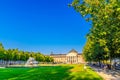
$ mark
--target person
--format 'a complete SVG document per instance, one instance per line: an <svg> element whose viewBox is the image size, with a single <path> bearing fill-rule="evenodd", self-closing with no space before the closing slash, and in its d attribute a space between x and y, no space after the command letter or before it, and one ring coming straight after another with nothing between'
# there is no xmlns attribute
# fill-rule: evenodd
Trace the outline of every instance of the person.
<svg viewBox="0 0 120 80"><path fill-rule="evenodd" d="M108 65L107 63L104 67L104 70L105 72L108 71Z"/></svg>
<svg viewBox="0 0 120 80"><path fill-rule="evenodd" d="M114 62L112 67L114 71L116 68L116 64L118 63Z"/></svg>

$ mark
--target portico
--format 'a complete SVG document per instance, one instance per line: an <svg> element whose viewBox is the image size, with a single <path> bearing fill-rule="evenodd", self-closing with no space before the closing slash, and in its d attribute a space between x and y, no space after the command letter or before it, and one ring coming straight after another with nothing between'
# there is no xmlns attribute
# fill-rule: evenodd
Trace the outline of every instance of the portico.
<svg viewBox="0 0 120 80"><path fill-rule="evenodd" d="M79 62L78 61L78 59L77 55L78 55L77 51L73 50L71 50L66 56L66 63L72 63L70 64L75 63Z"/></svg>

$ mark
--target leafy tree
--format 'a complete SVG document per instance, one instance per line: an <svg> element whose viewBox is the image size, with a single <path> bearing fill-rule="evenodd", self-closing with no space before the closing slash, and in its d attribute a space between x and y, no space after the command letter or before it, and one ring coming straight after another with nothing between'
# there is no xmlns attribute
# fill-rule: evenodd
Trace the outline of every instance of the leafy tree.
<svg viewBox="0 0 120 80"><path fill-rule="evenodd" d="M50 56L45 56L45 61L48 62L53 62L53 58L49 57Z"/></svg>
<svg viewBox="0 0 120 80"><path fill-rule="evenodd" d="M30 58L28 57L33 57L34 58L38 61L43 62L50 62L54 60L50 57L48 55L47 57L42 54L39 52L37 53L33 52L29 52L25 51L27 52L23 51L19 51L18 49L11 49L5 50L2 44L0 42L0 60L5 61L6 61L8 65L8 60L10 62L11 62L15 61L13 62L18 61L26 61Z"/></svg>
<svg viewBox="0 0 120 80"><path fill-rule="evenodd" d="M3 46L1 42L0 45L0 59L2 62L2 64L5 57L5 55L4 51L5 51Z"/></svg>
<svg viewBox="0 0 120 80"><path fill-rule="evenodd" d="M88 49L86 45L87 45L91 42L89 42L89 37L92 43L93 41L94 43L94 44L90 49L96 53L93 53L95 57L96 54L101 54L101 59L107 59L108 55L111 63L111 60L115 58L120 56L120 40L119 36L120 32L120 22L119 24L120 20L120 1L118 0L91 0L93 1L89 0L74 0L70 6L72 6L77 12L81 13L81 14L83 17L84 18L88 21L92 21L92 27L89 34L87 35L89 36L87 44L85 45L84 52L82 53L92 55L91 50L85 50ZM86 58L89 56L85 55Z"/></svg>

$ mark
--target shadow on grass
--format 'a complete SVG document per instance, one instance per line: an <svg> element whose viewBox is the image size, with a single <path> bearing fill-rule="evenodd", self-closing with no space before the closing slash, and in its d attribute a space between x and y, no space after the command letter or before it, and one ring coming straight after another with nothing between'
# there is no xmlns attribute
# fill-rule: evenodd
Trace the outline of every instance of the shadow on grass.
<svg viewBox="0 0 120 80"><path fill-rule="evenodd" d="M77 72L73 73L75 72L70 72L70 69L74 68L71 66L45 66L41 67L43 66L36 68L8 68L1 70L0 68L0 80L103 80L101 79L96 77L92 77L93 75L86 73L84 72L86 71L81 72ZM74 75L71 75L72 74Z"/></svg>
<svg viewBox="0 0 120 80"><path fill-rule="evenodd" d="M31 68L8 68L4 70L0 71L0 76L1 74L0 80L66 80L66 79L69 75L69 71L72 67L67 66L69 67L59 66L43 66L45 67Z"/></svg>

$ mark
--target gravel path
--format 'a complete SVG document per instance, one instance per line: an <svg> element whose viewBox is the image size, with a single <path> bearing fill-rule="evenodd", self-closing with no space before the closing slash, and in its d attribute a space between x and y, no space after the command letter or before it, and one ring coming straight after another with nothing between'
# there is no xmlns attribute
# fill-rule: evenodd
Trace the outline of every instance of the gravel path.
<svg viewBox="0 0 120 80"><path fill-rule="evenodd" d="M118 71L109 70L105 70L97 68L91 67L102 77L103 77L104 80L120 80L120 72Z"/></svg>

